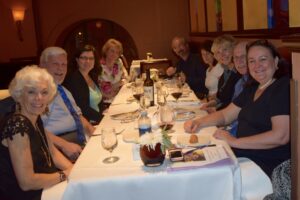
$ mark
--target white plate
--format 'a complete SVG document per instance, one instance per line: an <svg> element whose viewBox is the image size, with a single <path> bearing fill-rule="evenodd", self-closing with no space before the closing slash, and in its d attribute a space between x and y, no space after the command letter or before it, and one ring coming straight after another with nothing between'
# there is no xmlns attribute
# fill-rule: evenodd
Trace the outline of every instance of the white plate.
<svg viewBox="0 0 300 200"><path fill-rule="evenodd" d="M210 143L210 138L209 136L205 136L197 134L195 134L198 138L198 142L196 143L191 143L189 142L191 134L178 134L177 137L177 144L180 146L184 147L188 146L195 147L209 145Z"/></svg>
<svg viewBox="0 0 300 200"><path fill-rule="evenodd" d="M175 120L178 121L184 121L194 118L196 115L197 114L193 111L183 110L179 110L175 111Z"/></svg>
<svg viewBox="0 0 300 200"><path fill-rule="evenodd" d="M139 135L138 132L124 132L123 135L123 140L124 142L133 143L138 143L139 139Z"/></svg>

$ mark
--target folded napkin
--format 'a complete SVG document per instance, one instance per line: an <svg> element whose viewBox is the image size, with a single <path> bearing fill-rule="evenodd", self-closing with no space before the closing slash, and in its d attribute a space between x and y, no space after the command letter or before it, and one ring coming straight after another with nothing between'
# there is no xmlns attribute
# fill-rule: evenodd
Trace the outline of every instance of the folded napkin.
<svg viewBox="0 0 300 200"><path fill-rule="evenodd" d="M139 109L140 105L135 102L128 104L117 104L113 105L113 103L109 108L107 112L108 115L112 115L124 113L132 112L138 109Z"/></svg>
<svg viewBox="0 0 300 200"><path fill-rule="evenodd" d="M175 101L177 100L171 100L167 102L171 105L187 106L192 105L199 105L202 103L198 100L197 100L189 98L179 98L177 102Z"/></svg>

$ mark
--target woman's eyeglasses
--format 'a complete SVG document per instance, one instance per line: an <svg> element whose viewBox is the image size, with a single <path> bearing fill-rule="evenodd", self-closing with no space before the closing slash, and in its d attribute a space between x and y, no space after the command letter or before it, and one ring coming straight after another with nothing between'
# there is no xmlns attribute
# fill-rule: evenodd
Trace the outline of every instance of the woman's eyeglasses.
<svg viewBox="0 0 300 200"><path fill-rule="evenodd" d="M79 59L86 61L90 60L88 61L93 61L96 59L93 57L80 56Z"/></svg>

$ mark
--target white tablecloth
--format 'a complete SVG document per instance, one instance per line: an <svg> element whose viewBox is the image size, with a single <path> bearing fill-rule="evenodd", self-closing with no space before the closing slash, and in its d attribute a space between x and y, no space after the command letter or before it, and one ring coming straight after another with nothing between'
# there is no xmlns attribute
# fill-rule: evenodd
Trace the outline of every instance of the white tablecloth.
<svg viewBox="0 0 300 200"><path fill-rule="evenodd" d="M175 200L190 199L198 199L203 196L207 199L240 199L240 174L239 167L234 165L227 165L207 168L170 172L166 170L170 164L167 159L162 166L153 168L145 167L140 160L135 160L133 156L134 144L123 142L122 135L118 135L119 143L113 155L120 157L119 161L113 164L105 164L101 161L110 154L101 147L100 136L91 137L84 151L75 165L72 171L68 185L63 197L64 200L73 199L71 200L82 199L128 199L132 200L151 199L171 199ZM201 130L203 135L209 135L215 128L212 127ZM98 126L96 133L101 130L101 126ZM212 192L210 188L214 188L217 192ZM106 124L107 127L114 124Z"/></svg>
<svg viewBox="0 0 300 200"><path fill-rule="evenodd" d="M213 143L221 143L225 146L234 163L225 164L211 167L204 167L190 170L174 171L167 170L170 164L167 158L162 166L153 168L144 167L141 160L137 160L133 155L134 149L132 143L127 143L123 141L123 137L138 134L137 125L137 121L126 123L120 123L120 121L111 119L109 115L119 109L114 108L108 110L100 125L96 129L95 134L100 133L102 126L112 126L116 128L116 131L125 130L118 138L119 143L113 154L121 159L113 164L105 164L101 161L110 154L101 147L100 136L95 136L91 137L82 153L73 168L67 186L63 184L53 187L44 191L42 200L55 199L61 199L65 200L112 199L132 200L163 199L181 200L186 199L230 200L235 199L247 199L251 200L258 199L267 194L272 192L270 181L262 171L251 161L245 161L241 166L245 168L240 169L237 161L228 145L221 141L217 141L212 138ZM119 94L115 99L113 103L119 103L113 107L128 105L126 100L131 94L129 88L123 87ZM173 140L178 133L184 133L183 124L183 120L175 123L174 127ZM210 127L200 130L200 135L207 135L211 136L216 129L215 127ZM197 110L197 115L203 115L204 113L198 110L199 105L194 105L194 110ZM260 185L264 185L263 189ZM244 180L243 184L240 182Z"/></svg>

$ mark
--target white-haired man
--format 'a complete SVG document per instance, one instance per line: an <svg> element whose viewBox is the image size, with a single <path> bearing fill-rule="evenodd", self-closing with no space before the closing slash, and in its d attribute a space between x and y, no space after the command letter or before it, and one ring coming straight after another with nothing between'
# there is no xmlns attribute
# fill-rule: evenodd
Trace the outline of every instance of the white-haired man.
<svg viewBox="0 0 300 200"><path fill-rule="evenodd" d="M54 80L58 87L58 92L49 106L49 113L42 116L43 124L44 122L45 129L60 137L53 137L54 144L66 154L70 158L74 160L78 157L82 149L79 145L84 145L85 141L84 133L91 135L95 129L82 115L80 108L77 106L75 101L71 93L65 88L61 85L65 78L67 71L67 54L65 50L59 47L47 47L42 53L40 57L40 67L45 68L53 76Z"/></svg>

